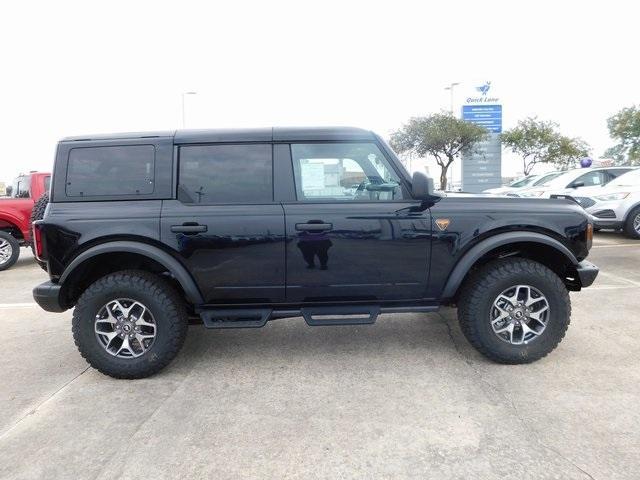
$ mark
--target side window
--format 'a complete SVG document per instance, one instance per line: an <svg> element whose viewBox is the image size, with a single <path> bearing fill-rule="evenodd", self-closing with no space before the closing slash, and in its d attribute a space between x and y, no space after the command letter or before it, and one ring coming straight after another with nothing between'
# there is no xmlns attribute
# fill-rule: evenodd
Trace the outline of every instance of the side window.
<svg viewBox="0 0 640 480"><path fill-rule="evenodd" d="M606 182L605 177L601 171L593 171L585 174L579 177L572 182L569 186L570 187L578 186L581 182L584 186L594 186L601 185Z"/></svg>
<svg viewBox="0 0 640 480"><path fill-rule="evenodd" d="M269 203L273 201L273 181L272 148L271 144L244 144L242 145L222 145L184 146L180 148L178 198L182 203L216 204L239 203Z"/></svg>
<svg viewBox="0 0 640 480"><path fill-rule="evenodd" d="M27 177L22 177L18 182L15 197L18 198L30 198L30 179Z"/></svg>
<svg viewBox="0 0 640 480"><path fill-rule="evenodd" d="M67 195L76 197L93 196L145 195L153 193L154 189L155 148L151 145L132 145L129 146L88 147L74 148L69 152L66 189Z"/></svg>
<svg viewBox="0 0 640 480"><path fill-rule="evenodd" d="M607 170L607 172L609 176L609 180L612 180L627 172L631 170L632 169L613 169L611 170Z"/></svg>
<svg viewBox="0 0 640 480"><path fill-rule="evenodd" d="M298 200L305 201L324 200L347 201L387 201L403 199L403 194L400 179L377 146L372 143L321 143L317 144L292 144L291 148L297 196Z"/></svg>

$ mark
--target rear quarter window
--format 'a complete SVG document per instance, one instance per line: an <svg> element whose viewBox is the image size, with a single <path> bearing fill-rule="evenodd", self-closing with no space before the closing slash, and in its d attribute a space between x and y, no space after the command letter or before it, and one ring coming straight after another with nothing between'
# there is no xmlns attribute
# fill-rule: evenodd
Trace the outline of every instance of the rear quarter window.
<svg viewBox="0 0 640 480"><path fill-rule="evenodd" d="M67 197L138 195L146 195L154 193L155 171L155 147L151 145L130 145L123 146L83 147L70 149L69 155L65 190Z"/></svg>

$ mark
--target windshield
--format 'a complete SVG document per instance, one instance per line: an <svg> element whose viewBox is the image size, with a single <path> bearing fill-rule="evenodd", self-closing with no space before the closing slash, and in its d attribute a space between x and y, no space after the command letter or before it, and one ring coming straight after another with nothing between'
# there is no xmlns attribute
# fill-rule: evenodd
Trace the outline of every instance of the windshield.
<svg viewBox="0 0 640 480"><path fill-rule="evenodd" d="M543 185L545 186L549 183L546 183L554 179L560 175L565 172L551 172L540 177L532 184L535 186Z"/></svg>
<svg viewBox="0 0 640 480"><path fill-rule="evenodd" d="M509 184L509 187L523 187L532 183L539 177L537 176L528 176L516 180Z"/></svg>
<svg viewBox="0 0 640 480"><path fill-rule="evenodd" d="M609 183L609 186L640 186L640 169L635 169L621 175Z"/></svg>

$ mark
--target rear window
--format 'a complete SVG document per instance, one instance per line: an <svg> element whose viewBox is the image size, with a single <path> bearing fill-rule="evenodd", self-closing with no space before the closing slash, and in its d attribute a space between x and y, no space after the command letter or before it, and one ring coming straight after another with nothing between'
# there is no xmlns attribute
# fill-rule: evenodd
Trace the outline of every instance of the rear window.
<svg viewBox="0 0 640 480"><path fill-rule="evenodd" d="M68 163L66 189L66 194L73 197L96 196L145 195L153 193L154 187L155 148L151 145L133 145L125 146L91 147L75 148L70 151Z"/></svg>
<svg viewBox="0 0 640 480"><path fill-rule="evenodd" d="M21 176L17 178L13 181L11 196L14 198L30 198L30 176Z"/></svg>

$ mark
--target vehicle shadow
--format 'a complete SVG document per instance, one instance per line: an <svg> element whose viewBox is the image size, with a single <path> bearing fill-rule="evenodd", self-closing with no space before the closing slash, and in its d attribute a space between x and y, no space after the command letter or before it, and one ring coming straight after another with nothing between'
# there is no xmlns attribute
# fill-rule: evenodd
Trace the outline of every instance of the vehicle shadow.
<svg viewBox="0 0 640 480"><path fill-rule="evenodd" d="M208 329L200 325L190 325L187 341L173 366L167 370L201 368L205 365L219 366L224 365L260 365L266 361L293 364L331 360L341 362L356 358L378 358L382 355L395 357L417 355L422 358L450 358L459 354L449 331L452 320L446 315L430 314L382 315L374 325L319 327L308 327L302 318L276 320L268 323L265 327L254 329Z"/></svg>

